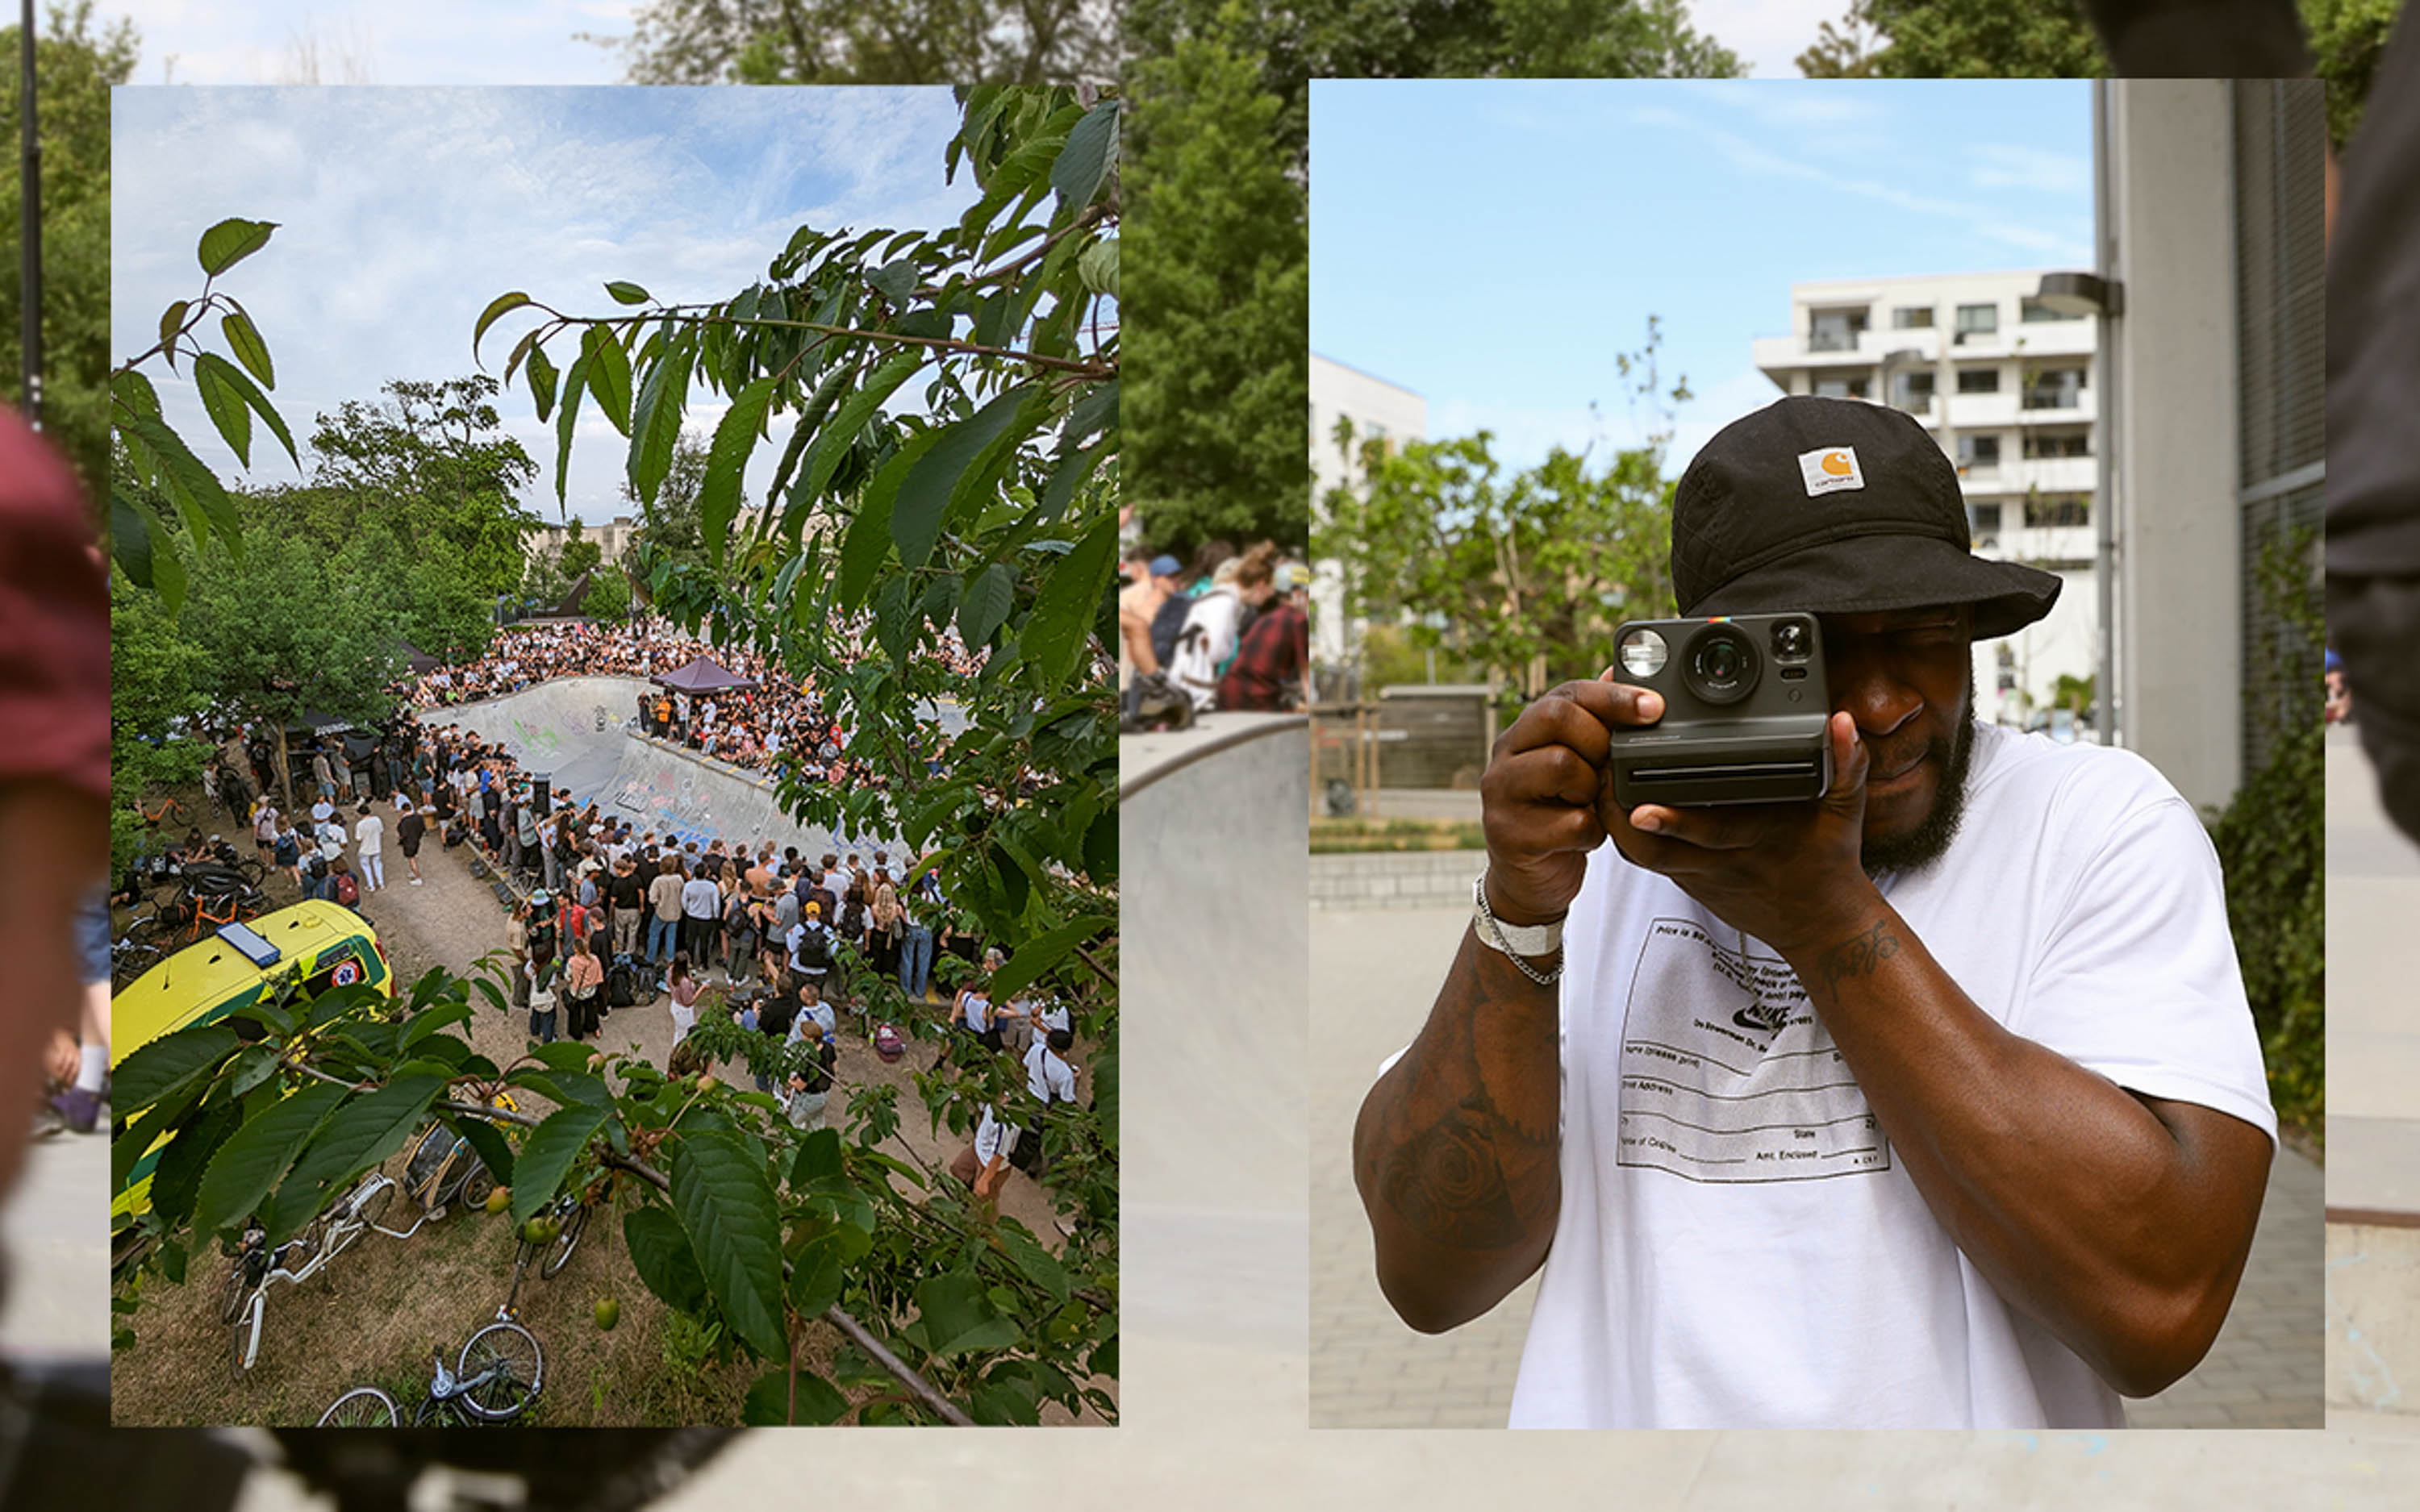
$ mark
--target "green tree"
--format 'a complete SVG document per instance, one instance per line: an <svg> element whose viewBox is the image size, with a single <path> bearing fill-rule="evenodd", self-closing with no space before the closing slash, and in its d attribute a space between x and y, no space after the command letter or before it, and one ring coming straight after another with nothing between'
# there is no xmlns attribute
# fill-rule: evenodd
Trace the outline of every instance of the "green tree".
<svg viewBox="0 0 2420 1512"><path fill-rule="evenodd" d="M1667 566L1671 486L1660 475L1660 453L1652 447L1619 452L1603 472L1591 472L1584 457L1556 447L1542 465L1505 476L1483 430L1474 437L1366 451L1367 486L1361 494L1339 488L1328 494L1329 522L1318 532L1316 551L1344 567L1348 615L1402 622L1415 648L1452 648L1516 689L1525 703L1565 678L1596 676L1613 659L1615 629L1626 619L1669 616L1672 599Z"/></svg>
<svg viewBox="0 0 2420 1512"><path fill-rule="evenodd" d="M627 54L629 81L642 84L927 84L977 80L1027 85L1078 81L1106 82L1116 75L1116 11L1086 0L657 0L635 12L630 38L615 44Z"/></svg>
<svg viewBox="0 0 2420 1512"><path fill-rule="evenodd" d="M1238 0L1135 0L1128 8L1128 54L1138 61L1170 54L1187 37L1226 36L1237 51L1261 61L1261 90L1279 100L1275 132L1298 179L1307 160L1309 81L1323 78L1732 77L1742 72L1737 55L1693 29L1685 0L1322 0L1310 5L1280 6ZM1148 112L1152 101L1138 86L1138 109Z"/></svg>
<svg viewBox="0 0 2420 1512"><path fill-rule="evenodd" d="M1305 201L1272 147L1280 102L1256 85L1257 67L1222 34L1181 39L1171 54L1141 64L1134 82L1149 104L1137 110L1137 158L1149 166L1136 208L1130 303L1139 316L1132 333L1142 375L1125 418L1136 438L1139 515L1151 546L1184 555L1213 536L1305 540L1311 481L1302 430L1309 405L1306 349L1309 271Z"/></svg>
<svg viewBox="0 0 2420 1512"><path fill-rule="evenodd" d="M91 0L52 5L37 29L38 120L41 148L43 423L75 470L90 501L106 497L110 454L107 405L110 224L110 88L129 81L137 59L137 34L123 19L96 28ZM20 134L20 31L14 25L0 30L0 131L10 146L11 168L0 177L0 247L8 248L0 280L0 396L22 405L22 285L18 249L23 243L23 208L13 150Z"/></svg>
<svg viewBox="0 0 2420 1512"><path fill-rule="evenodd" d="M593 619L618 624L630 616L632 598L628 579L617 566L598 572L592 579L589 590L582 604L582 611Z"/></svg>
<svg viewBox="0 0 2420 1512"><path fill-rule="evenodd" d="M1850 11L1849 23L1867 23L1888 39L1873 60L1877 76L1901 78L2098 77L2107 73L2107 64L2079 0L1864 0Z"/></svg>
<svg viewBox="0 0 2420 1512"><path fill-rule="evenodd" d="M1854 0L1839 23L1824 23L1816 43L1795 60L1806 77L2104 77L2109 62L2079 0ZM2331 138L2341 152L2356 127L2402 0L2299 0L2299 8L2319 77L2327 82Z"/></svg>
<svg viewBox="0 0 2420 1512"><path fill-rule="evenodd" d="M439 381L395 379L381 385L382 402L344 401L334 415L318 415L310 441L316 462L314 480L342 510L335 529L380 535L407 555L420 554L440 539L452 546L478 590L490 596L510 592L521 579L525 540L539 521L518 502L519 492L537 478L538 467L518 441L502 433L495 379L476 375Z"/></svg>
<svg viewBox="0 0 2420 1512"><path fill-rule="evenodd" d="M2342 151L2357 128L2389 36L2403 7L2403 0L2302 0L2302 12L2315 58L2317 74L2328 83L2327 102L2331 139L2337 151Z"/></svg>
<svg viewBox="0 0 2420 1512"><path fill-rule="evenodd" d="M638 521L632 539L632 549L644 543L649 562L685 564L692 570L707 570L711 561L702 532L699 501L708 455L704 443L685 434L675 443L666 473L653 499L646 499L626 479L620 496L632 509Z"/></svg>
<svg viewBox="0 0 2420 1512"><path fill-rule="evenodd" d="M333 555L304 535L268 528L256 503L251 508L245 553L215 562L197 577L181 625L203 654L193 685L210 706L278 731L281 782L285 774L284 731L307 709L366 723L387 713L386 684L396 674L396 625L384 611L391 601L376 589L377 572L368 545L358 541Z"/></svg>

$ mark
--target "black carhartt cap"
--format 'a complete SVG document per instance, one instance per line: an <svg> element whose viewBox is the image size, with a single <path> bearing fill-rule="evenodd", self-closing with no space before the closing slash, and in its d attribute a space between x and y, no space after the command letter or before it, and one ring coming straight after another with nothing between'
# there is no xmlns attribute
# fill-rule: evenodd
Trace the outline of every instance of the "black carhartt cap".
<svg viewBox="0 0 2420 1512"><path fill-rule="evenodd" d="M1674 496L1670 568L1681 612L1686 616L1795 611L1831 613L1885 611L1949 603L1971 604L1977 640L2007 635L2047 615L2063 584L2056 576L2020 564L1976 557L1956 470L1920 423L1897 409L1855 400L1791 395L1730 424L1709 440L1686 467Z"/></svg>

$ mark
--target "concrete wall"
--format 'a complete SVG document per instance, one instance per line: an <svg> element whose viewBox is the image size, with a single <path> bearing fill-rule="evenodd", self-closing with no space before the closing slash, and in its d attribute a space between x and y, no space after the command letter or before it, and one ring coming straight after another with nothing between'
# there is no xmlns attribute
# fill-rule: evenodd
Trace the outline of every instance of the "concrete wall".
<svg viewBox="0 0 2420 1512"><path fill-rule="evenodd" d="M2125 285L2125 313L2115 324L2119 431L2115 457L2120 554L2118 618L2121 743L2149 758L2195 805L2223 805L2241 780L2241 681L2236 355L2229 104L2224 82L2137 80L2112 83L2105 153L2113 182L2114 275Z"/></svg>

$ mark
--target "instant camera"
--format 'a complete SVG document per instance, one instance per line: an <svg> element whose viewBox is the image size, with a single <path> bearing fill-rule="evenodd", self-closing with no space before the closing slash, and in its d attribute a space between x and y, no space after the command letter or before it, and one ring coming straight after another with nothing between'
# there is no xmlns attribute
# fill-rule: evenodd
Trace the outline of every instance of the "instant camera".
<svg viewBox="0 0 2420 1512"><path fill-rule="evenodd" d="M1664 698L1665 714L1653 726L1616 726L1610 734L1614 800L1626 810L1643 802L1676 807L1792 801L1819 797L1830 785L1829 705L1820 626L1810 612L1629 622L1621 626L1611 680L1654 690Z"/></svg>

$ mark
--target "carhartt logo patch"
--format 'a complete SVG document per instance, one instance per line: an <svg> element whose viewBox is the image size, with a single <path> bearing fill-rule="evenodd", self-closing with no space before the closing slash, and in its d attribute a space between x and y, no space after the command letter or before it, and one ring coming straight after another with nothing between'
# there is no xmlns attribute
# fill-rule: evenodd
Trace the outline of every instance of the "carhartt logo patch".
<svg viewBox="0 0 2420 1512"><path fill-rule="evenodd" d="M1800 455L1798 458L1808 497L1818 497L1841 489L1862 489L1864 484L1854 448L1845 446L1820 449Z"/></svg>

